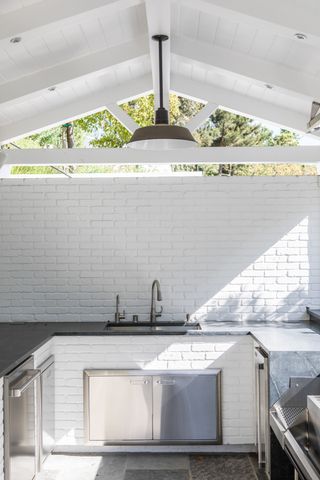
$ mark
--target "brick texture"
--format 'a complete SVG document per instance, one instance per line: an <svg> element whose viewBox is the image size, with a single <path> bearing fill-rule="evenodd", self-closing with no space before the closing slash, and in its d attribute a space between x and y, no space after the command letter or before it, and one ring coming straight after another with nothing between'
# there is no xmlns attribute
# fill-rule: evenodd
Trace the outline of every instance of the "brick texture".
<svg viewBox="0 0 320 480"><path fill-rule="evenodd" d="M3 179L0 184L0 242L0 321L102 321L113 318L116 292L121 295L122 308L126 308L128 320L136 312L142 318L148 318L151 282L155 277L160 280L163 292L164 319L182 319L188 312L204 320L282 320L295 321L304 318L306 305L317 306L320 292L320 263L318 252L320 247L319 208L320 192L317 177L241 177L235 178L203 177L172 178L36 179Z"/></svg>
<svg viewBox="0 0 320 480"><path fill-rule="evenodd" d="M56 366L56 431L57 443L61 446L84 444L83 417L83 369L128 369L161 370L222 368L222 406L223 444L255 444L253 342L252 337L245 336L193 337L169 336L150 337L136 336L106 337L54 337L54 347Z"/></svg>

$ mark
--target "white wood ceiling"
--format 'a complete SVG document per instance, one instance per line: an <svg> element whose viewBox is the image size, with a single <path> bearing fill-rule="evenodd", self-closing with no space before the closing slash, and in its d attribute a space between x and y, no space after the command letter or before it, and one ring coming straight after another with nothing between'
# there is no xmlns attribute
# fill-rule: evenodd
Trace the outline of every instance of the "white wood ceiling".
<svg viewBox="0 0 320 480"><path fill-rule="evenodd" d="M23 135L118 103L122 100L153 90L158 93L157 51L150 37L156 33L170 33L170 41L165 46L165 88L213 104L305 133L313 99L320 102L320 35L316 20L320 18L320 4L314 0L268 0L153 0L0 0L0 143L5 142ZM293 35L299 31L308 37L300 41ZM21 37L21 42L15 44L9 41L14 37Z"/></svg>

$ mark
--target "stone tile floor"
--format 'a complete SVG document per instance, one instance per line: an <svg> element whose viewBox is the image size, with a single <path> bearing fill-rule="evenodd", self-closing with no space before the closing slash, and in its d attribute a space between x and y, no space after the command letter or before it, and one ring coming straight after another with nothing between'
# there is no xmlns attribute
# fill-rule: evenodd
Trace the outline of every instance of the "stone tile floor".
<svg viewBox="0 0 320 480"><path fill-rule="evenodd" d="M102 456L90 455L86 456L68 455L53 455L45 462L43 471L37 476L37 480L219 480L262 480L263 476L257 472L255 456L244 454L189 455L185 454L109 454Z"/></svg>

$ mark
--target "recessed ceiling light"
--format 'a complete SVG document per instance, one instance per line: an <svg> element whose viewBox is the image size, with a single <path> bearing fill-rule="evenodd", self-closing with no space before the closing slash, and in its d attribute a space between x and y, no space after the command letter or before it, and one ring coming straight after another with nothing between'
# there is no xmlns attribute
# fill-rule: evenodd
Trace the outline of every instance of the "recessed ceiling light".
<svg viewBox="0 0 320 480"><path fill-rule="evenodd" d="M22 39L21 37L17 36L18 37L14 37L10 39L10 43L17 44L15 43L20 43Z"/></svg>
<svg viewBox="0 0 320 480"><path fill-rule="evenodd" d="M56 86L51 86L53 87L49 87L48 90L50 92L54 92L56 90Z"/></svg>
<svg viewBox="0 0 320 480"><path fill-rule="evenodd" d="M294 35L297 39L301 40L305 40L307 39L307 35L303 34L305 33L298 33L300 32L294 34Z"/></svg>
<svg viewBox="0 0 320 480"><path fill-rule="evenodd" d="M274 87L270 84L265 84L265 87L270 90L274 89L272 88Z"/></svg>

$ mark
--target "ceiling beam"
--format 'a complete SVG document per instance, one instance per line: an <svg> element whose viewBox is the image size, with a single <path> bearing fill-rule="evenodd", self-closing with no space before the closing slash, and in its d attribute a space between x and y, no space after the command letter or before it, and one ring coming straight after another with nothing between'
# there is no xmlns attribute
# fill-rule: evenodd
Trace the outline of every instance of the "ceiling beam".
<svg viewBox="0 0 320 480"><path fill-rule="evenodd" d="M164 34L169 36L169 40L163 42L163 80L164 102L164 107L169 110L170 75L170 46L171 42L170 35L170 23L171 13L170 0L145 0L148 29L149 43L152 70L153 86L155 97L155 109L157 109L159 105L159 64L158 43L151 39L153 35Z"/></svg>
<svg viewBox="0 0 320 480"><path fill-rule="evenodd" d="M274 86L278 91L291 92L298 96L307 97L311 100L320 98L319 80L315 77L302 72L299 72L291 68L245 54L221 47L187 39L174 37L172 40L172 53L187 58L187 60L212 67L224 72L231 73L244 78L249 79L262 85L268 84Z"/></svg>
<svg viewBox="0 0 320 480"><path fill-rule="evenodd" d="M130 132L133 133L139 126L118 104L114 103L110 104L107 104L106 107L109 112Z"/></svg>
<svg viewBox="0 0 320 480"><path fill-rule="evenodd" d="M201 11L205 13L225 17L234 22L247 24L255 28L261 28L290 38L294 38L295 33L304 33L307 37L305 42L315 46L320 46L320 32L319 28L320 6L318 0L309 0L307 4L303 2L294 2L291 0L269 0L265 2L261 0L197 0L196 6L194 0L179 0L182 4Z"/></svg>
<svg viewBox="0 0 320 480"><path fill-rule="evenodd" d="M209 163L248 164L271 163L314 164L318 164L320 156L320 146L315 146L299 147L214 147L174 150L160 151L153 151L137 150L126 148L74 149L40 149L6 150L6 165L72 165L95 164L114 164L118 165L139 164L150 164L150 153L152 153L152 164L192 164Z"/></svg>
<svg viewBox="0 0 320 480"><path fill-rule="evenodd" d="M57 65L0 85L0 104L5 104L23 98L54 86L90 75L124 63L148 54L147 40L145 36L141 36L134 41L136 42L130 42L105 49L88 55L82 56L64 63Z"/></svg>
<svg viewBox="0 0 320 480"><path fill-rule="evenodd" d="M42 0L44 1L34 3L26 7L1 15L0 20L1 27L0 32L0 42L5 41L13 37L21 36L25 39L30 37L47 33L50 29L52 30L73 24L79 24L83 19L87 20L94 17L105 16L112 16L117 12L135 5L142 3L142 0L67 0Z"/></svg>
<svg viewBox="0 0 320 480"><path fill-rule="evenodd" d="M309 114L305 114L289 109L255 98L207 83L195 81L180 75L173 74L171 80L172 90L176 92L191 98L206 100L217 104L226 110L241 114L250 118L259 119L263 121L267 121L284 128L302 133L306 133L306 128L309 118Z"/></svg>
<svg viewBox="0 0 320 480"><path fill-rule="evenodd" d="M116 103L122 99L127 100L151 91L152 80L150 75L147 75L114 87L109 87L101 91L70 102L65 103L58 107L49 109L44 112L8 125L4 125L0 127L0 144L7 143L15 139L20 138L32 133L36 133L66 122L71 121L89 114L102 110L109 104Z"/></svg>
<svg viewBox="0 0 320 480"><path fill-rule="evenodd" d="M192 132L198 129L209 117L219 106L218 104L212 102L208 102L196 115L187 122L185 126Z"/></svg>

